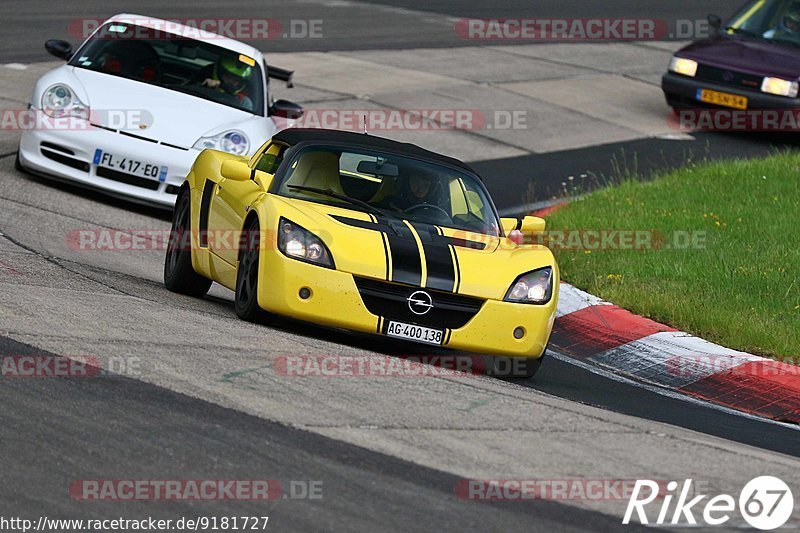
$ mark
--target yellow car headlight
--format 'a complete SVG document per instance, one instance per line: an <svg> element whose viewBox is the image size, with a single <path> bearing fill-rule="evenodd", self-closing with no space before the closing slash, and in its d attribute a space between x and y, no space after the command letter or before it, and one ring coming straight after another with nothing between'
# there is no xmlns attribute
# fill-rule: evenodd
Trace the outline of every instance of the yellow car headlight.
<svg viewBox="0 0 800 533"><path fill-rule="evenodd" d="M762 83L761 91L767 93L794 98L798 95L799 86L797 81L792 81L771 77L765 77Z"/></svg>
<svg viewBox="0 0 800 533"><path fill-rule="evenodd" d="M288 257L298 260L329 268L335 268L331 253L321 239L309 231L294 223L282 217L279 220L279 225L278 246L282 253Z"/></svg>
<svg viewBox="0 0 800 533"><path fill-rule="evenodd" d="M551 267L545 267L522 275L518 277L508 291L504 299L505 302L535 304L540 305L545 304L550 301L553 291L552 281L553 271Z"/></svg>
<svg viewBox="0 0 800 533"><path fill-rule="evenodd" d="M696 61L689 59L677 57L672 57L669 68L670 71L686 76L693 77L697 74L698 64Z"/></svg>

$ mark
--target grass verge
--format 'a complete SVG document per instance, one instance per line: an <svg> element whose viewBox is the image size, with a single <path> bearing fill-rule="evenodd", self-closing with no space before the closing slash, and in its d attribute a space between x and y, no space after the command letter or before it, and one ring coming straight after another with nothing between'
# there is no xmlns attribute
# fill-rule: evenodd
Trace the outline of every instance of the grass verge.
<svg viewBox="0 0 800 533"><path fill-rule="evenodd" d="M578 199L548 216L548 231L558 230L559 240L563 234L563 247L552 242L554 233L547 234L561 267L564 280L629 310L731 348L795 362L800 355L800 154L782 153L762 159L709 163L677 170L649 181L628 180ZM639 231L640 249L620 249L623 238L611 239L606 245L591 231L607 233L618 230Z"/></svg>

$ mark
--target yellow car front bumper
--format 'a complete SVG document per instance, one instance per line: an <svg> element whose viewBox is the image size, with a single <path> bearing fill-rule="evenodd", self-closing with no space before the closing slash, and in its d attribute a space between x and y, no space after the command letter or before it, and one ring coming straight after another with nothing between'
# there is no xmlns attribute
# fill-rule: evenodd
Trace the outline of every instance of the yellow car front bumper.
<svg viewBox="0 0 800 533"><path fill-rule="evenodd" d="M352 274L310 264L288 258L274 248L261 254L258 301L261 308L269 312L327 326L337 327L359 332L383 335L386 330L386 319L368 309ZM558 279L555 275L552 300L546 305L517 304L487 299L475 314L462 327L450 328L428 323L417 323L426 327L445 330L444 346L452 349L486 354L538 358L544 353L552 329L558 295ZM307 298L301 297L301 289L308 289Z"/></svg>

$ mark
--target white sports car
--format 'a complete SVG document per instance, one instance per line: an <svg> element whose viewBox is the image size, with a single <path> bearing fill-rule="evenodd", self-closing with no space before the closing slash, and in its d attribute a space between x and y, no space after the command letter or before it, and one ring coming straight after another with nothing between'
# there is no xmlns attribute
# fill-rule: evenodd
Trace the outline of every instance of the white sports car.
<svg viewBox="0 0 800 533"><path fill-rule="evenodd" d="M292 72L268 66L261 51L235 40L209 33L202 40L188 37L198 30L143 16L122 14L107 20L73 53L70 43L51 39L44 46L52 54L68 62L42 76L35 85L29 108L37 115L36 127L22 133L17 161L19 169L97 189L138 202L172 208L180 186L201 149L212 148L240 155L251 154L280 128L273 117L297 118L303 108L286 100L271 101L268 88L270 76L291 83Z"/></svg>

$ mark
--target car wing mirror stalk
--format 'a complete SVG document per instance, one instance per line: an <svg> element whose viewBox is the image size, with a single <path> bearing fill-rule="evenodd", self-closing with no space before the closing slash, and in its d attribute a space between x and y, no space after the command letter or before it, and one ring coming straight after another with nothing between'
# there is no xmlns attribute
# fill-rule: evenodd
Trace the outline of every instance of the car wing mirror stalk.
<svg viewBox="0 0 800 533"><path fill-rule="evenodd" d="M255 170L253 179L261 186L264 191L268 191L275 176L263 171Z"/></svg>
<svg viewBox="0 0 800 533"><path fill-rule="evenodd" d="M722 32L722 18L715 14L711 13L707 15L707 20L710 26L714 31L718 35Z"/></svg>
<svg viewBox="0 0 800 533"><path fill-rule="evenodd" d="M518 231L524 234L531 234L533 235L543 233L546 228L546 224L545 220L539 217L531 216L527 216L520 218L502 218L501 221L504 231L507 236L513 232Z"/></svg>

